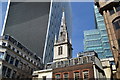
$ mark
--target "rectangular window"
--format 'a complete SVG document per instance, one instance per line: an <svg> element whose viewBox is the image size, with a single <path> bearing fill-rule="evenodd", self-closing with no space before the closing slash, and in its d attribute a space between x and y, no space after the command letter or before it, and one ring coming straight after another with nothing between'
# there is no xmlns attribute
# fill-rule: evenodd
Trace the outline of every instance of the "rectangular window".
<svg viewBox="0 0 120 80"><path fill-rule="evenodd" d="M17 68L19 63L19 62L16 58L15 65Z"/></svg>
<svg viewBox="0 0 120 80"><path fill-rule="evenodd" d="M19 53L18 49L17 52L18 53Z"/></svg>
<svg viewBox="0 0 120 80"><path fill-rule="evenodd" d="M7 68L6 66L3 66L2 71L2 75L5 76Z"/></svg>
<svg viewBox="0 0 120 80"><path fill-rule="evenodd" d="M11 73L11 69L9 67L7 70L6 77L9 78L10 78Z"/></svg>
<svg viewBox="0 0 120 80"><path fill-rule="evenodd" d="M7 54L5 58L6 61L9 62L10 57L11 56Z"/></svg>
<svg viewBox="0 0 120 80"><path fill-rule="evenodd" d="M11 56L10 63L11 64L13 64L14 60L13 56L12 58Z"/></svg>
<svg viewBox="0 0 120 80"><path fill-rule="evenodd" d="M15 51L15 48L13 46L12 50Z"/></svg>
<svg viewBox="0 0 120 80"><path fill-rule="evenodd" d="M41 80L46 80L46 76L41 77L44 79Z"/></svg>
<svg viewBox="0 0 120 80"><path fill-rule="evenodd" d="M113 15L115 12L113 8L109 10L110 15Z"/></svg>
<svg viewBox="0 0 120 80"><path fill-rule="evenodd" d="M79 80L79 72L74 72L74 80Z"/></svg>
<svg viewBox="0 0 120 80"><path fill-rule="evenodd" d="M2 46L6 46L6 42L5 44L3 41Z"/></svg>
<svg viewBox="0 0 120 80"><path fill-rule="evenodd" d="M59 47L58 48L58 55L62 55L62 46L61 46Z"/></svg>
<svg viewBox="0 0 120 80"><path fill-rule="evenodd" d="M55 76L55 80L61 80L60 74L56 74Z"/></svg>
<svg viewBox="0 0 120 80"><path fill-rule="evenodd" d="M89 78L89 71L87 70L85 71L83 71L83 78L84 80L88 80Z"/></svg>
<svg viewBox="0 0 120 80"><path fill-rule="evenodd" d="M8 45L8 48L11 48L11 45Z"/></svg>
<svg viewBox="0 0 120 80"><path fill-rule="evenodd" d="M120 29L120 20L113 22L113 26L114 26L116 30L119 29Z"/></svg>
<svg viewBox="0 0 120 80"><path fill-rule="evenodd" d="M68 80L69 76L68 77L68 73L64 73L64 80Z"/></svg>

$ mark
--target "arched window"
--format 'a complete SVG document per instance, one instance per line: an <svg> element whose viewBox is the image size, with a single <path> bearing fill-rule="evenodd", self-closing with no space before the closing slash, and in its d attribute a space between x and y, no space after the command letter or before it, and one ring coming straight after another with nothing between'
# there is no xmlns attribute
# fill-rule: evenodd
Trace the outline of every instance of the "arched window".
<svg viewBox="0 0 120 80"><path fill-rule="evenodd" d="M113 22L113 26L114 26L116 30L119 29L120 29L120 19L118 19Z"/></svg>

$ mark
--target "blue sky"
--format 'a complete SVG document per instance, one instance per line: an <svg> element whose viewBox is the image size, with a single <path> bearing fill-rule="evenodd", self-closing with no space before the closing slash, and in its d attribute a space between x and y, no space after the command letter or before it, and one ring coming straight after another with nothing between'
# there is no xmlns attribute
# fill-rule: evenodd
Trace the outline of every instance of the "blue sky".
<svg viewBox="0 0 120 80"><path fill-rule="evenodd" d="M73 52L73 57L76 57L77 53L80 52L84 51L84 47L83 42L84 36L83 32L86 30L89 30L94 28L94 9L93 7L94 3L92 2L73 2L71 3L72 9L72 38ZM0 27L0 33L1 31L1 25ZM5 12L5 10L2 11ZM1 13L0 15L2 16ZM0 6L1 8L1 4ZM5 9L5 6L4 7Z"/></svg>
<svg viewBox="0 0 120 80"><path fill-rule="evenodd" d="M83 42L84 36L84 31L87 30L94 29L95 25L94 20L94 9L93 7L94 3L92 2L73 2L72 4L71 2L72 10L72 39L73 53L73 57L76 57L77 53L80 52L84 51L84 46Z"/></svg>

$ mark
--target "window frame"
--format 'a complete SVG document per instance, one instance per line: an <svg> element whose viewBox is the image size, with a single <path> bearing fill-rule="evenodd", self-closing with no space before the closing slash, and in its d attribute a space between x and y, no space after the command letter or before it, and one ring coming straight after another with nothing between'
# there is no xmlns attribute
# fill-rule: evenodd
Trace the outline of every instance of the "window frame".
<svg viewBox="0 0 120 80"><path fill-rule="evenodd" d="M12 57L8 54L6 54L5 59L6 62L9 62L10 61L10 57ZM9 59L7 59L8 56Z"/></svg>
<svg viewBox="0 0 120 80"><path fill-rule="evenodd" d="M62 55L63 53L63 47L61 46L59 47L58 48L58 55Z"/></svg>
<svg viewBox="0 0 120 80"><path fill-rule="evenodd" d="M78 80L80 79L80 75L80 71L74 71L73 75L74 73L74 80ZM75 74L76 73L79 73L78 76L79 74L79 77L76 79Z"/></svg>
<svg viewBox="0 0 120 80"><path fill-rule="evenodd" d="M89 69L86 69L82 71L82 76L83 80L89 80ZM84 79L84 75L85 71L88 71L88 79Z"/></svg>
<svg viewBox="0 0 120 80"><path fill-rule="evenodd" d="M118 19L112 22L112 23L114 27L116 30L120 29L120 19ZM117 27L116 25L117 23Z"/></svg>
<svg viewBox="0 0 120 80"><path fill-rule="evenodd" d="M69 80L69 72L64 72L66 73L63 73L63 80ZM67 74L68 74L68 75L67 79L64 75Z"/></svg>
<svg viewBox="0 0 120 80"><path fill-rule="evenodd" d="M115 12L114 8L112 7L113 8L109 9L109 14L110 16L114 14Z"/></svg>
<svg viewBox="0 0 120 80"><path fill-rule="evenodd" d="M59 73L55 74L55 80L61 80L61 75L62 74ZM56 75L60 75L59 78L56 78Z"/></svg>

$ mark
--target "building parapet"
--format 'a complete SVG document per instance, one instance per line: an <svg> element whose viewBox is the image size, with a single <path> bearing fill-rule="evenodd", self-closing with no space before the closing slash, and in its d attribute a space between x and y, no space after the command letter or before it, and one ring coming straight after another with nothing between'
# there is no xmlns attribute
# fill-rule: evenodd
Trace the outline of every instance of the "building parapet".
<svg viewBox="0 0 120 80"><path fill-rule="evenodd" d="M81 65L89 63L92 63L98 66L100 65L101 66L99 63L100 63L96 53L92 51L88 51L90 52L84 52L80 54L79 54L77 58L72 58L67 60L63 60L54 62L48 63L45 65L45 69L52 69L66 67L68 66ZM96 61L97 61L97 62L96 63Z"/></svg>

